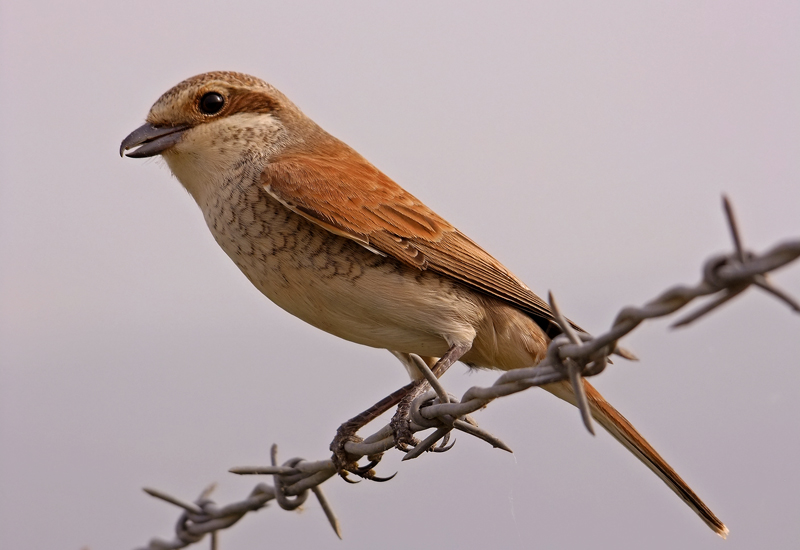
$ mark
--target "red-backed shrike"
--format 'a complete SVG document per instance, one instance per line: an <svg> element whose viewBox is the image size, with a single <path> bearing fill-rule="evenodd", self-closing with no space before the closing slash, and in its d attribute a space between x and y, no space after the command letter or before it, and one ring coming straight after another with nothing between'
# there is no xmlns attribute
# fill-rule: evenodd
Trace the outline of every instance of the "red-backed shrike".
<svg viewBox="0 0 800 550"><path fill-rule="evenodd" d="M128 157L162 156L175 176L196 200L216 241L257 288L280 307L316 327L350 341L392 351L417 378L410 354L418 354L441 373L458 359L472 367L507 370L533 366L543 359L550 339L560 331L547 304L486 251L364 159L360 154L319 127L274 87L255 77L231 72L213 72L187 79L161 96L149 112L146 123L123 140L120 153L138 146ZM631 425L588 382L584 382L593 417L658 476L717 533L724 537L728 529ZM543 386L548 391L575 405L576 401L568 381Z"/></svg>

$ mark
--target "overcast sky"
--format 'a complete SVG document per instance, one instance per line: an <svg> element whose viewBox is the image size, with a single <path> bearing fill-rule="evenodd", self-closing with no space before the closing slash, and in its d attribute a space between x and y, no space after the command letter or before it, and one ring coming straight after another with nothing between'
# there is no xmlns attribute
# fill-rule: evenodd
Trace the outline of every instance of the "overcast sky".
<svg viewBox="0 0 800 550"><path fill-rule="evenodd" d="M243 498L259 480L226 473L231 466L269 463L269 445L279 443L281 458L325 459L337 425L406 382L404 369L387 353L338 340L287 315L255 290L214 242L197 207L160 160L119 159L119 142L141 123L158 95L185 78L209 70L245 71L273 83L329 132L344 140L496 256L540 295L552 289L569 316L594 333L607 328L622 305L641 304L674 283L696 283L705 257L731 247L719 203L723 191L733 199L747 245L758 251L800 234L800 5L796 2L404 2L388 9L375 2L5 2L0 3L0 382L0 548L132 549L157 536L170 539L178 510L141 492L148 485L191 501L212 481L220 504ZM343 524L344 542L337 540L311 498L301 514L269 506L221 534L220 549L277 547L351 549L438 547L694 549L790 548L800 546L800 399L800 315L753 289L695 326L672 332L665 321L648 323L624 341L642 360L637 364L618 361L592 382L628 417L731 529L728 542L719 540L670 490L607 434L587 435L575 410L537 389L496 402L475 418L516 450L513 456L461 435L453 451L401 464L392 452L378 474L400 473L391 483L348 485L334 478L324 486ZM494 381L495 372L471 374L459 364L443 380L453 394ZM776 273L774 281L800 296L800 264Z"/></svg>

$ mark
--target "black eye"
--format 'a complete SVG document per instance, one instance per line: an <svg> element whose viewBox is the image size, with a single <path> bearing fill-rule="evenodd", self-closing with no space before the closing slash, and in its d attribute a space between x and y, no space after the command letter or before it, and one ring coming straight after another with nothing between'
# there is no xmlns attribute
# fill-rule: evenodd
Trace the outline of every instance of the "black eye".
<svg viewBox="0 0 800 550"><path fill-rule="evenodd" d="M220 93L214 92L208 92L202 96L199 102L199 108L201 112L208 115L212 115L217 113L224 107L224 98Z"/></svg>

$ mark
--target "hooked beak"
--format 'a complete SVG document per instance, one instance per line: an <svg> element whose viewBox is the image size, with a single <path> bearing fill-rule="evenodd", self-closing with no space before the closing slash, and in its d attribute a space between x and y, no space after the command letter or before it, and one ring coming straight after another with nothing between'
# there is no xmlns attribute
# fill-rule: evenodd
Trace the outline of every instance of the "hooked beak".
<svg viewBox="0 0 800 550"><path fill-rule="evenodd" d="M133 158L143 158L157 155L167 150L179 142L183 134L190 126L186 124L175 126L159 127L146 123L127 136L122 142L120 148L120 156L127 156ZM126 154L126 151L137 146L141 146L138 149Z"/></svg>

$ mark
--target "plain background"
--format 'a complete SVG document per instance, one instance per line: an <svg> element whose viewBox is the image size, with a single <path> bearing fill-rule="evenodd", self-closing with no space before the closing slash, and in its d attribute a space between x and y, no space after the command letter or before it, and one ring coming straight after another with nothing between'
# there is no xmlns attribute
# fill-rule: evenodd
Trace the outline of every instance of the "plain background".
<svg viewBox="0 0 800 550"><path fill-rule="evenodd" d="M719 204L723 191L735 202L747 245L758 251L800 234L800 5L796 2L692 2L284 2L3 2L0 11L2 125L0 131L0 546L5 549L125 549L144 545L153 536L169 538L179 509L144 495L140 487L153 486L190 501L213 480L219 504L243 498L258 480L225 473L234 465L268 464L270 444L279 443L282 458L322 459L337 425L405 382L405 372L388 353L340 341L288 316L253 289L214 243L195 205L161 162L118 158L118 143L141 123L157 96L188 76L214 69L245 71L272 82L326 129L343 139L495 255L540 294L553 290L567 314L593 332L605 330L623 305L643 303L672 284L697 282L704 258L731 247ZM392 452L378 472L400 474L387 484L327 482L325 488L342 521L345 540L338 541L311 499L302 513L286 513L273 504L220 535L221 548L544 548L800 548L799 317L760 291L753 290L691 328L671 332L666 321L651 322L623 341L643 359L637 364L619 361L593 382L650 440L732 530L727 543L717 537L653 475L605 433L589 437L574 410L537 389L496 402L476 418L515 450L513 456L461 435L453 451L402 464ZM444 378L452 393L493 382L495 373L470 374L459 365ZM800 295L800 264L773 277L786 289Z"/></svg>

